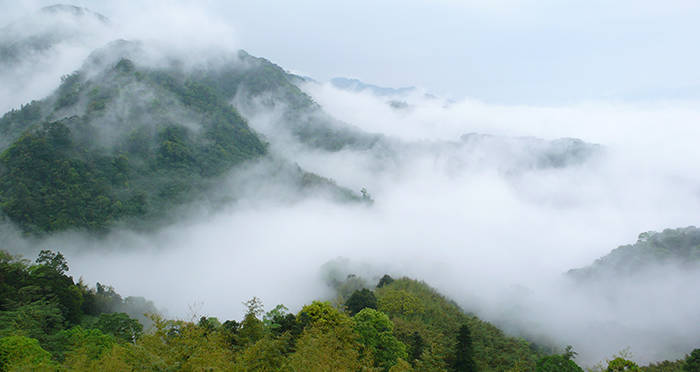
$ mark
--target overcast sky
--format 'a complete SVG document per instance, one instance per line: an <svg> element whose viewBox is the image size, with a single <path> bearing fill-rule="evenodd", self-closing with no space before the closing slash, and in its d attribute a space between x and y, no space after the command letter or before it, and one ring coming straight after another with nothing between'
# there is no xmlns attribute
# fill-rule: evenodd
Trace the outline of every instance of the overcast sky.
<svg viewBox="0 0 700 372"><path fill-rule="evenodd" d="M459 1L455 0L360 0L344 2L312 0L288 1L266 0L247 1L237 0L198 2L111 2L95 0L72 2L102 13L118 23L125 22L136 13L164 9L155 25L167 23L177 9L196 9L192 17L202 16L227 26L233 35L225 35L253 54L267 58L290 70L322 80L337 76L355 77L367 82L388 86L418 86L435 93L455 98L469 97L496 103L550 105L585 101L683 99L700 97L700 50L696 47L700 34L700 2L681 0L659 1L637 0L604 1L502 0ZM50 4L54 1L29 1L20 8L15 2L5 2L3 9L10 9L1 19L5 21L28 8Z"/></svg>

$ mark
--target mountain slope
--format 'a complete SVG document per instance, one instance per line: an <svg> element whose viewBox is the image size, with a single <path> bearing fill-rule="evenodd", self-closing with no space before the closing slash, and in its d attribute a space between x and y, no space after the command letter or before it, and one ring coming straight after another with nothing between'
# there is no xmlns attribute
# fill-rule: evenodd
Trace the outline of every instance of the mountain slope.
<svg viewBox="0 0 700 372"><path fill-rule="evenodd" d="M51 96L10 111L0 119L1 148L0 163L0 207L5 214L27 232L46 232L76 228L104 230L117 221L130 217L160 217L171 207L184 203L203 193L233 167L253 159L261 159L267 155L266 145L248 125L246 120L229 103L230 97L243 81L260 89L273 89L280 78L277 70L265 71L242 68L239 60L231 60L232 70L188 70L177 63L153 68L140 62L148 51L139 43L117 41L94 53L79 71L64 77L60 86ZM321 177L303 171L297 166L277 159L276 173L286 175L284 180L296 184L301 188L322 188L342 199L358 199L354 194ZM295 94L302 94L290 84L282 87ZM313 105L309 97L303 97L301 105ZM271 81L258 86L250 82Z"/></svg>
<svg viewBox="0 0 700 372"><path fill-rule="evenodd" d="M202 77L216 87L223 95L232 99L236 107L246 116L252 116L260 112L279 112L280 116L273 124L271 131L282 131L290 133L296 140L311 148L332 151L344 149L364 150L383 145L381 135L368 133L336 119L324 112L320 106L297 86L298 77L288 73L278 66L263 58L254 57L241 50L238 55L241 63L236 65L228 65L222 69L201 71Z"/></svg>
<svg viewBox="0 0 700 372"><path fill-rule="evenodd" d="M220 175L235 164L264 155L265 146L247 125L246 121L229 105L197 81L178 77L166 71L138 68L129 59L121 59L115 66L107 66L94 76L83 70L66 77L56 93L45 100L31 104L4 116L0 122L4 138L15 141L0 155L1 170L0 193L2 211L26 230L54 231L72 227L98 229L121 217L142 215L157 212L167 205L184 201L190 190L204 188L207 179Z"/></svg>
<svg viewBox="0 0 700 372"><path fill-rule="evenodd" d="M92 37L84 30L95 26L107 28L109 24L109 19L101 14L93 12L88 9L70 5L57 4L45 7L34 13L0 29L0 66L8 68L27 59L40 57L61 43L74 43Z"/></svg>
<svg viewBox="0 0 700 372"><path fill-rule="evenodd" d="M650 231L640 234L636 243L631 245L623 245L613 250L607 255L597 260L589 266L571 270L567 273L572 277L581 280L616 275L626 276L639 274L652 267L662 265L676 265L690 269L700 269L700 229L693 226L683 228L667 229L661 232Z"/></svg>

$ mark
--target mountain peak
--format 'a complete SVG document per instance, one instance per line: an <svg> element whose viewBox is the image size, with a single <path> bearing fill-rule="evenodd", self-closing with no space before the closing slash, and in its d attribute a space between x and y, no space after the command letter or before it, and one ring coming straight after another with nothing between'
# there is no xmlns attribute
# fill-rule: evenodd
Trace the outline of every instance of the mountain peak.
<svg viewBox="0 0 700 372"><path fill-rule="evenodd" d="M77 17L84 17L86 16L93 17L105 23L109 23L109 19L105 16L101 14L92 11L86 8L73 5L63 4L54 4L56 5L47 6L40 9L40 13L47 14L66 14L71 15Z"/></svg>

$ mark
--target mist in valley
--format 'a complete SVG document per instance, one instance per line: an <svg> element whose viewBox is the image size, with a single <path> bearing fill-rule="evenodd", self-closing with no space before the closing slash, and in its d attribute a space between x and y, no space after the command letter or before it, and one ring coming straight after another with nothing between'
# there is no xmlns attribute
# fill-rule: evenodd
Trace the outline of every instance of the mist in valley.
<svg viewBox="0 0 700 372"><path fill-rule="evenodd" d="M384 274L421 279L456 301L464 309L516 335L546 346L573 345L582 364L591 365L628 347L639 362L679 358L700 344L700 271L669 265L648 268L644 276L618 275L601 282L575 283L565 272L588 265L617 246L635 243L640 233L696 225L700 201L700 152L698 148L700 109L694 100L658 100L648 103L599 99L548 105L494 103L477 97L444 98L423 87L389 96L370 91L347 91L322 80L296 82L320 107L304 114L302 121L333 119L332 125L371 139L368 145L348 146L333 151L305 143L295 134L287 107L274 92L249 95L239 92L230 102L267 143L269 152L263 158L238 165L222 176L204 195L173 210L166 225L148 230L119 225L102 236L72 230L41 237L28 237L9 222L2 226L3 249L32 258L43 248L65 253L73 276L114 286L121 294L148 298L171 317L189 319L203 314L224 319L241 318L245 311L242 301L258 296L269 310L280 302L294 311L314 299L332 299L336 295L326 282L328 262L374 283ZM92 37L66 39L46 49L22 56L0 75L2 112L48 95L58 86L60 77L80 68L91 53L115 39L142 40L150 55L134 57L136 63L153 69L174 63L186 71L219 68L241 45L235 28L212 11L188 2L165 8L157 1L131 18L134 6L99 4L110 22L67 17L67 23ZM365 187L374 203L340 201L326 187L311 192L300 189L297 169L312 172L358 194ZM170 118L197 131L198 123L183 110ZM103 128L95 142L106 143L120 133L118 128ZM122 117L118 107L129 105L130 94L122 94L111 117ZM172 39L169 34L187 29L187 37ZM132 92L149 88L131 86Z"/></svg>

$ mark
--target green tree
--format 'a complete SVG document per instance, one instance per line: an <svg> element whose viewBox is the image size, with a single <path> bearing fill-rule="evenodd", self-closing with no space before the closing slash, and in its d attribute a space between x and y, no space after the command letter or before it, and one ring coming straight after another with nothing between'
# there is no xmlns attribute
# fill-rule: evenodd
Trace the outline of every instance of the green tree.
<svg viewBox="0 0 700 372"><path fill-rule="evenodd" d="M425 346L425 342L419 332L415 331L410 337L409 346L409 356L411 361L420 360L426 345Z"/></svg>
<svg viewBox="0 0 700 372"><path fill-rule="evenodd" d="M373 292L365 288L355 291L348 299L345 303L347 309L351 316L353 316L363 309L366 308L377 309L377 299Z"/></svg>
<svg viewBox="0 0 700 372"><path fill-rule="evenodd" d="M561 355L553 355L540 358L537 362L535 372L583 372L583 369L578 366L572 359L568 359Z"/></svg>
<svg viewBox="0 0 700 372"><path fill-rule="evenodd" d="M565 349L564 353L560 355L552 355L543 357L539 359L536 365L536 372L583 372L583 370L572 360L577 354L569 344Z"/></svg>
<svg viewBox="0 0 700 372"><path fill-rule="evenodd" d="M345 324L349 322L349 319L346 314L342 313L332 306L329 302L313 301L311 304L304 306L298 314L297 319L303 327L312 326L323 328L333 328L339 325Z"/></svg>
<svg viewBox="0 0 700 372"><path fill-rule="evenodd" d="M42 250L39 254L36 260L36 264L43 265L53 270L58 274L61 275L65 274L69 269L67 262L64 256L59 252L55 253L49 250Z"/></svg>
<svg viewBox="0 0 700 372"><path fill-rule="evenodd" d="M257 297L253 297L252 299L243 303L243 304L247 306L248 310L241 323L237 333L237 343L242 346L245 346L254 344L265 336L266 332L264 324L259 318L264 312L263 304Z"/></svg>
<svg viewBox="0 0 700 372"><path fill-rule="evenodd" d="M394 282L394 279L390 276L387 274L385 274L380 280L377 285L376 287L379 288L381 288Z"/></svg>
<svg viewBox="0 0 700 372"><path fill-rule="evenodd" d="M345 372L368 371L371 365L367 360L362 358L358 349L360 345L357 340L357 334L345 323L332 328L322 327L309 327L302 334L296 344L296 352L289 355L287 365L283 370L294 371L322 372L331 371Z"/></svg>
<svg viewBox="0 0 700 372"><path fill-rule="evenodd" d="M360 341L371 353L374 357L377 366L387 370L396 363L398 359L407 359L406 346L393 335L393 324L387 315L379 311L369 308L365 308L356 314L353 318L353 327L360 337Z"/></svg>
<svg viewBox="0 0 700 372"><path fill-rule="evenodd" d="M453 366L455 371L460 372L473 372L477 370L476 365L473 359L473 348L470 328L464 323L459 329L457 337L457 343L455 353L454 364Z"/></svg>
<svg viewBox="0 0 700 372"><path fill-rule="evenodd" d="M609 362L607 367L606 372L621 372L628 371L632 372L641 371L638 365L632 361L626 359L622 357L617 357Z"/></svg>
<svg viewBox="0 0 700 372"><path fill-rule="evenodd" d="M683 367L685 372L700 372L700 349L694 349L686 359Z"/></svg>
<svg viewBox="0 0 700 372"><path fill-rule="evenodd" d="M104 333L113 335L116 338L123 341L133 343L143 334L143 326L136 320L130 318L126 313L112 313L110 314L104 313L99 316L95 326Z"/></svg>
<svg viewBox="0 0 700 372"><path fill-rule="evenodd" d="M37 340L23 336L9 336L0 338L0 371L49 370L57 368L52 361L50 353L41 348Z"/></svg>

